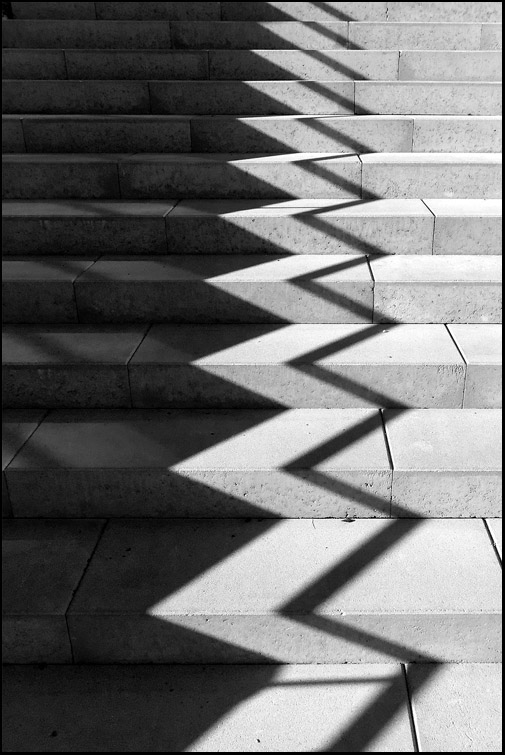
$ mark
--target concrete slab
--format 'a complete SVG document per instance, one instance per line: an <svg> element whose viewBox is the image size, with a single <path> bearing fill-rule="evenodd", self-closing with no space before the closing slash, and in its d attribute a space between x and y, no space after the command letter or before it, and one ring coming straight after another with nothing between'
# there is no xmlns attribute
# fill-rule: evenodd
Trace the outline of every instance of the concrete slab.
<svg viewBox="0 0 505 755"><path fill-rule="evenodd" d="M158 21L101 21L100 25L94 20L59 20L12 20L2 26L2 38L5 48L36 48L87 49L91 48L104 49L145 49L149 48L166 49L171 47L171 30L169 24L163 24Z"/></svg>
<svg viewBox="0 0 505 755"><path fill-rule="evenodd" d="M304 200L280 202L270 201L256 202L208 200L180 202L167 218L167 233L169 248L174 252L185 254L206 253L235 254L239 248L243 253L338 254L374 253L379 254L432 254L434 216L421 200L381 200L352 202L340 200Z"/></svg>
<svg viewBox="0 0 505 755"><path fill-rule="evenodd" d="M63 6L61 2L12 2L11 4L14 17L20 19L35 19L39 18L44 19L96 19L95 2L66 2Z"/></svg>
<svg viewBox="0 0 505 755"><path fill-rule="evenodd" d="M503 46L503 29L501 23L482 24L481 49L492 50L501 50Z"/></svg>
<svg viewBox="0 0 505 755"><path fill-rule="evenodd" d="M47 744L49 719L57 737L51 744L53 751L84 751L94 746L104 751L148 751L154 745L173 752L288 752L319 751L333 743L351 752L413 752L408 715L408 706L403 675L398 665L356 666L295 666L275 668L266 666L162 667L120 667L4 668L4 742L7 749L37 751ZM351 722L363 718L367 724L359 730ZM97 721L91 734L87 724L89 720ZM378 713L370 712L375 701L379 701Z"/></svg>
<svg viewBox="0 0 505 755"><path fill-rule="evenodd" d="M136 254L165 254L167 250L165 218L172 210L175 203L168 200L146 202L85 200L61 201L9 201L2 204L2 245L5 253L16 254L78 255L127 253Z"/></svg>
<svg viewBox="0 0 505 755"><path fill-rule="evenodd" d="M41 323L78 323L78 317L74 289L75 280L93 264L93 260L77 260L46 257L37 259L7 259L2 262L2 319L4 323L18 324Z"/></svg>
<svg viewBox="0 0 505 755"><path fill-rule="evenodd" d="M502 200L466 199L426 199L425 204L435 216L434 254L446 255L465 254L487 254L502 255Z"/></svg>
<svg viewBox="0 0 505 755"><path fill-rule="evenodd" d="M59 81L27 80L4 80L3 85L2 98L3 112L9 113L52 114L82 114L130 114L150 112L150 98L148 81Z"/></svg>
<svg viewBox="0 0 505 755"><path fill-rule="evenodd" d="M211 21L220 19L220 2L187 2L183 4L179 2L130 2L126 3L108 2L95 2L97 18L101 20L119 19L124 20L200 20Z"/></svg>
<svg viewBox="0 0 505 755"><path fill-rule="evenodd" d="M209 118L193 118L191 122L193 151L198 152L246 152L250 153L287 152L325 152L334 153L339 150L345 153L351 150L357 153L391 150L400 152L412 150L413 128L412 118L380 116L343 116L331 117L287 116L240 118L215 117Z"/></svg>
<svg viewBox="0 0 505 755"><path fill-rule="evenodd" d="M374 283L374 322L434 323L500 323L502 316L502 256L440 256L436 257L400 255L370 259Z"/></svg>
<svg viewBox="0 0 505 755"><path fill-rule="evenodd" d="M160 153L191 152L190 119L176 116L155 116L147 115L137 116L119 115L99 116L73 115L45 116L26 116L23 123L29 152L37 153L72 153L74 156L77 149L80 153L128 153L145 152Z"/></svg>
<svg viewBox="0 0 505 755"><path fill-rule="evenodd" d="M450 2L390 2L388 6L390 21L429 21L444 22L463 21L468 22L481 21L500 21L502 16L502 5L498 2L483 2L476 5L467 4L463 5Z"/></svg>
<svg viewBox="0 0 505 755"><path fill-rule="evenodd" d="M465 408L502 408L502 374L503 348L502 344L503 332L501 325L473 325L462 324L451 326L449 329L468 366L465 393Z"/></svg>
<svg viewBox="0 0 505 755"><path fill-rule="evenodd" d="M404 326L328 325L257 326L253 325L177 326L153 326L129 365L133 405L139 408L174 407L255 408L349 408L375 406L462 407L465 370L463 361L444 326Z"/></svg>
<svg viewBox="0 0 505 755"><path fill-rule="evenodd" d="M111 523L100 542L67 616L77 662L229 662L320 663L434 659L459 661L498 660L500 651L501 571L483 522L458 520L406 522L362 521L351 524L340 521L249 521L186 521L175 523L132 520Z"/></svg>
<svg viewBox="0 0 505 755"><path fill-rule="evenodd" d="M26 147L23 134L22 119L20 116L10 116L2 115L2 153L22 153L26 152Z"/></svg>
<svg viewBox="0 0 505 755"><path fill-rule="evenodd" d="M2 570L3 610L2 614L4 663L72 663L72 655L67 629L65 615L74 593L97 543L104 525L102 521L36 521L6 520L3 525L3 565Z"/></svg>
<svg viewBox="0 0 505 755"><path fill-rule="evenodd" d="M372 79L393 80L398 78L398 66L399 52L394 51L326 50L320 53L285 50L211 50L209 53L210 79L239 81L250 80L301 80L326 81ZM494 53L478 53L483 56Z"/></svg>
<svg viewBox="0 0 505 755"><path fill-rule="evenodd" d="M371 7L369 3L357 2L329 2L322 6L300 2L221 2L223 20L268 21L290 20L324 23L339 21L361 20L365 21L385 21L387 12L387 2L377 2Z"/></svg>
<svg viewBox="0 0 505 755"><path fill-rule="evenodd" d="M358 81L355 85L355 105L357 114L440 115L498 115L502 113L501 85L496 83L474 82L442 82L438 83L393 81L393 82Z"/></svg>
<svg viewBox="0 0 505 755"><path fill-rule="evenodd" d="M502 731L500 726L502 707L502 667L495 664L471 664L467 665L440 665L432 672L429 667L411 665L408 670L408 679L412 694L412 701L417 724L421 752L499 752L502 748Z"/></svg>
<svg viewBox="0 0 505 755"><path fill-rule="evenodd" d="M490 517L501 516L501 413L497 410L468 410L453 411L428 410L399 413L386 413L386 427L394 468L393 495L393 512L400 516L457 517Z"/></svg>
<svg viewBox="0 0 505 755"><path fill-rule="evenodd" d="M6 480L4 473L5 469L37 428L40 423L45 416L45 412L25 411L15 412L3 412L2 419L2 518L11 516L12 514L9 493Z"/></svg>
<svg viewBox="0 0 505 755"><path fill-rule="evenodd" d="M406 21L399 23L389 21L384 23L377 22L371 23L350 22L349 27L349 35L350 47L374 50L380 49L415 50L481 50L482 25L478 23L450 23L410 22Z"/></svg>
<svg viewBox="0 0 505 755"><path fill-rule="evenodd" d="M15 513L20 516L92 516L99 510L110 516L197 517L305 517L390 516L391 472L381 418L375 410L323 410L319 409L278 412L251 411L219 412L148 412L68 414L52 414L32 442L6 471Z"/></svg>
<svg viewBox="0 0 505 755"><path fill-rule="evenodd" d="M502 120L500 116L474 116L470 117L460 116L443 117L439 116L416 116L414 120L413 152L501 152L502 146Z"/></svg>
<svg viewBox="0 0 505 755"><path fill-rule="evenodd" d="M184 256L172 255L168 258L131 258L100 260L76 285L80 322L172 322L203 323L232 322L237 323L316 322L371 322L373 310L373 284L366 257L338 255L330 261L326 255L295 255L287 257L226 255Z"/></svg>
<svg viewBox="0 0 505 755"><path fill-rule="evenodd" d="M444 198L466 198L493 199L500 198L502 194L502 162L501 155L494 154L470 153L416 153L412 154L392 153L366 154L360 157L363 164L363 196L382 197L401 197L405 198L434 196Z"/></svg>
<svg viewBox="0 0 505 755"><path fill-rule="evenodd" d="M494 544L499 554L500 558L502 558L503 548L503 520L496 518L487 520L488 527L489 527Z"/></svg>
<svg viewBox="0 0 505 755"><path fill-rule="evenodd" d="M34 79L63 80L68 78L65 63L65 53L61 50L46 50L32 49L28 50L2 49L2 76L6 79Z"/></svg>
<svg viewBox="0 0 505 755"><path fill-rule="evenodd" d="M6 199L38 199L46 197L68 199L82 198L97 199L120 199L117 158L104 154L84 156L80 155L22 155L2 155L2 196Z"/></svg>
<svg viewBox="0 0 505 755"><path fill-rule="evenodd" d="M119 177L122 196L129 199L158 198L177 196L183 199L198 199L219 197L225 199L256 199L289 198L303 196L314 198L360 198L362 165L356 155L318 153L295 153L274 155L194 154L156 155L140 155L123 160L119 167Z"/></svg>
<svg viewBox="0 0 505 755"><path fill-rule="evenodd" d="M188 21L171 23L173 48L206 49L243 49L247 50L284 49L315 50L348 49L348 22L325 23L323 28L318 23L282 22L221 21L215 22L206 22ZM481 34L479 25L477 48L480 48Z"/></svg>
<svg viewBox="0 0 505 755"><path fill-rule="evenodd" d="M427 51L400 51L399 80L413 81L417 80L432 81L481 81L486 82L502 80L502 57L499 51L476 51L472 50L442 51L431 50Z"/></svg>
<svg viewBox="0 0 505 755"><path fill-rule="evenodd" d="M3 368L3 400L5 406L17 408L47 408L126 407L131 406L131 400L127 364L149 327L95 327L83 326L70 328L63 326L9 326L4 329L3 340L4 363Z"/></svg>
<svg viewBox="0 0 505 755"><path fill-rule="evenodd" d="M148 80L152 79L161 80L190 80L209 79L209 67L208 54L204 51L142 50L129 50L66 50L65 55L69 79L100 80Z"/></svg>
<svg viewBox="0 0 505 755"><path fill-rule="evenodd" d="M151 100L151 112L156 114L207 115L279 115L296 114L319 115L329 114L334 115L354 113L354 83L350 81L327 82L323 85L312 86L306 81L202 81L175 82L156 81L149 84Z"/></svg>

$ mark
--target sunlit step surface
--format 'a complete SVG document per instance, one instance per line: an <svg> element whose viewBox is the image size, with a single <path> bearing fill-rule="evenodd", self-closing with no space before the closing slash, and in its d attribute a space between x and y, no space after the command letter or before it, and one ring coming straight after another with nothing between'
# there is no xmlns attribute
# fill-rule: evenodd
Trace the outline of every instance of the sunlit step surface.
<svg viewBox="0 0 505 755"><path fill-rule="evenodd" d="M161 323L165 322L208 323L324 323L393 322L416 323L500 323L502 318L502 256L412 256L369 257L354 255L297 255L286 256L240 255L174 255L169 257L116 257L83 260L54 257L26 258L5 258L2 265L2 315L4 323Z"/></svg>
<svg viewBox="0 0 505 755"><path fill-rule="evenodd" d="M219 518L260 516L269 518L420 517L500 517L502 455L501 412L497 410L418 410L385 412L384 423L377 410L316 410L280 411L204 411L50 412L9 411L4 412L3 423L5 481L4 511L18 517L118 517ZM493 540L499 545L499 530L493 527Z"/></svg>
<svg viewBox="0 0 505 755"><path fill-rule="evenodd" d="M146 326L5 326L3 340L3 405L18 408L83 408L89 407L188 408L341 408L364 407L462 408L466 383L471 383L474 364L483 366L473 393L473 408L499 407L501 403L501 350L498 325L475 325L453 326L455 336L443 325L235 325L175 325ZM465 359L455 344L467 337L470 344ZM485 352L484 363L473 354Z"/></svg>
<svg viewBox="0 0 505 755"><path fill-rule="evenodd" d="M95 153L90 161L99 162L99 152L105 161L112 159L106 153L182 152L267 153L356 151L360 153L383 152L500 152L502 141L502 120L500 116L329 116L211 117L155 116L149 115L117 116L33 116L12 115L3 117L3 152L19 154L3 156L3 195L21 198L21 190L34 196L40 180L37 170L43 174L54 191L72 191L83 193L89 181L84 179L79 189L74 183L67 189L65 181L54 180L50 172L58 169L57 165L72 165L74 160L81 164L80 172L91 171L81 153ZM47 155L43 153L72 153L68 157ZM30 180L22 173L30 169ZM40 153L25 157L23 152ZM10 186L15 175L17 184Z"/></svg>
<svg viewBox="0 0 505 755"><path fill-rule="evenodd" d="M501 656L501 570L485 523L481 520L362 521L353 523L327 520L269 521L218 520L169 522L138 520L109 522L92 520L88 522L10 522L3 532L10 558L3 622L4 658L27 661L70 661L69 643L76 663L322 663L414 661L497 662ZM31 576L19 585L14 575L21 565Z"/></svg>
<svg viewBox="0 0 505 755"><path fill-rule="evenodd" d="M119 255L160 254L294 254L345 254L502 255L502 206L499 200L459 200L443 199L411 200L399 199L358 201L354 200L308 200L286 201L239 201L203 200L162 202L104 201L3 202L3 255L79 255L85 258L107 254Z"/></svg>
<svg viewBox="0 0 505 755"><path fill-rule="evenodd" d="M417 744L409 722L409 691L416 722L417 741L430 751L464 750L470 736L477 752L499 752L501 747L500 717L502 668L500 664L446 664L439 666L416 664L409 666L407 679L400 664L359 666L295 666L279 668L237 665L207 667L155 666L63 666L40 669L33 667L4 667L4 743L8 751L40 751L47 745L48 729L45 723L49 716L61 746L68 751L88 751L92 745L103 751L124 750L147 751L156 743L172 752L327 751L330 745L343 751L414 752ZM90 732L87 723L91 719L101 721L100 729ZM298 715L291 716L295 705Z"/></svg>

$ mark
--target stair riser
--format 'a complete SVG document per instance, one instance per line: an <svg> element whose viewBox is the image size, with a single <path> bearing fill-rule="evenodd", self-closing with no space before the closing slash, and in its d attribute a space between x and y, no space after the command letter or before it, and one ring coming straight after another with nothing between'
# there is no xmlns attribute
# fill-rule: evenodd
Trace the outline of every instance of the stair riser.
<svg viewBox="0 0 505 755"><path fill-rule="evenodd" d="M200 80L204 79L237 81L254 80L273 80L354 81L363 79L390 82L398 79L406 81L500 81L502 76L502 57L499 51L450 52L392 51L314 51L310 52L286 51L207 51L69 50L25 50L7 49L2 52L2 67L5 79L136 80Z"/></svg>
<svg viewBox="0 0 505 755"><path fill-rule="evenodd" d="M273 324L281 322L306 323L358 323L362 322L445 323L502 323L502 303L501 284L466 284L462 283L432 284L364 284L359 282L344 284L323 282L328 301L320 295L316 280L309 283L307 287L288 282L280 283L157 282L147 283L139 280L123 283L111 279L100 283L4 280L2 288L2 315L4 323L21 324L89 323L94 324L121 323L252 323ZM193 306L198 300L198 310Z"/></svg>
<svg viewBox="0 0 505 755"><path fill-rule="evenodd" d="M501 85L497 83L475 83L371 82L278 82L274 81L254 82L198 82L92 81L27 81L5 81L3 88L3 111L7 113L36 114L125 114L220 115L287 115L294 114L317 115L362 114L395 115L500 115L502 111Z"/></svg>
<svg viewBox="0 0 505 755"><path fill-rule="evenodd" d="M169 217L166 223L162 217L149 219L130 218L118 219L64 219L4 218L2 243L4 254L45 255L160 254L236 254L238 249L243 254L293 253L298 254L355 254L361 252L395 254L502 254L501 217L465 217L437 218L422 217L412 218L364 218L332 219L325 216L319 228L291 216L284 217L273 214L272 217L233 218L205 217Z"/></svg>
<svg viewBox="0 0 505 755"><path fill-rule="evenodd" d="M466 369L464 365L406 365L392 366L385 361L377 364L349 366L343 365L318 367L307 363L299 367L284 365L224 365L220 366L132 364L128 367L86 364L78 366L12 366L6 363L3 372L3 406L14 409L29 408L79 409L84 408L166 408L267 409L283 407L298 408L357 408L377 406L377 396L382 394L384 408L406 405L419 408L462 408ZM483 403L478 408L500 408L501 373L499 369L486 368L481 394L495 397L491 407ZM359 385L358 397L352 392L355 384Z"/></svg>
<svg viewBox="0 0 505 755"><path fill-rule="evenodd" d="M353 49L378 50L501 50L501 24L459 23L446 23L442 26L438 23L366 23L328 22L322 30L319 24L307 22L201 22L197 21L161 23L154 21L63 21L34 21L13 20L8 24L4 24L2 30L3 45L7 48L118 49L211 49L278 50L283 49L312 50Z"/></svg>
<svg viewBox="0 0 505 755"><path fill-rule="evenodd" d="M221 15L220 2L128 2L124 3L110 2L13 2L12 7L15 17L30 19L38 18L45 19L71 19L128 20L132 19L145 20L169 20L173 19L184 20L219 20Z"/></svg>

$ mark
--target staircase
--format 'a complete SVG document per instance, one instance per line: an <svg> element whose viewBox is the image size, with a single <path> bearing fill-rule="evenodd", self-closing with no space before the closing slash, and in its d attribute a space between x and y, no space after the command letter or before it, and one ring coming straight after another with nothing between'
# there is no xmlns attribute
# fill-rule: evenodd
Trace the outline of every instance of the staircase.
<svg viewBox="0 0 505 755"><path fill-rule="evenodd" d="M5 751L190 752L500 752L499 696L501 649L501 3L111 2L12 2L12 19L3 20L3 454Z"/></svg>

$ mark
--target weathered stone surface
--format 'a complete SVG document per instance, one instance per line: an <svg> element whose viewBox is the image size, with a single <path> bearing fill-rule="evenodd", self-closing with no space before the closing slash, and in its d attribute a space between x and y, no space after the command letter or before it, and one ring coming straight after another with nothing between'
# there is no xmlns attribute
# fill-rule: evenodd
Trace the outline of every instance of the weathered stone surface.
<svg viewBox="0 0 505 755"><path fill-rule="evenodd" d="M502 17L502 3L498 2L463 3L445 2L389 2L388 7L390 21L401 21L405 22L422 21L450 22L459 21L471 22L494 21L500 21Z"/></svg>
<svg viewBox="0 0 505 755"><path fill-rule="evenodd" d="M319 23L281 22L252 22L248 21L208 22L186 21L171 24L173 46L177 48L202 49L244 49L249 50L282 49L317 50L348 49L348 22L325 23L323 28ZM480 26L478 26L478 47L480 47L481 37Z"/></svg>
<svg viewBox="0 0 505 755"><path fill-rule="evenodd" d="M355 97L356 113L362 114L435 115L498 115L502 113L502 105L501 84L492 82L442 82L438 83L393 81L394 82L357 81L355 87Z"/></svg>
<svg viewBox="0 0 505 755"><path fill-rule="evenodd" d="M501 50L503 45L503 31L502 24L492 23L482 25L481 48L484 49Z"/></svg>
<svg viewBox="0 0 505 755"><path fill-rule="evenodd" d="M26 152L26 149L23 132L22 120L20 116L4 116L2 118L2 153L22 153Z"/></svg>
<svg viewBox="0 0 505 755"><path fill-rule="evenodd" d="M65 56L69 79L91 80L94 84L97 80L154 80L193 80L207 79L209 75L208 55L205 51L117 50L65 50Z"/></svg>
<svg viewBox="0 0 505 755"><path fill-rule="evenodd" d="M501 477L502 461L501 418L499 410L459 410L412 411L401 413L386 413L386 426L394 468L393 493L393 515L419 517L460 517L501 516Z"/></svg>
<svg viewBox="0 0 505 755"><path fill-rule="evenodd" d="M34 79L63 80L68 78L65 63L65 53L61 50L44 50L32 49L26 50L2 49L2 76L6 79Z"/></svg>
<svg viewBox="0 0 505 755"><path fill-rule="evenodd" d="M95 7L96 3L92 2L12 2L11 4L14 17L20 19L96 19Z"/></svg>
<svg viewBox="0 0 505 755"><path fill-rule="evenodd" d="M482 25L478 23L452 23L406 22L396 23L388 21L383 23L362 23L350 22L349 27L349 33L350 47L374 50L386 49L407 50L477 50L481 48Z"/></svg>
<svg viewBox="0 0 505 755"><path fill-rule="evenodd" d="M329 22L358 20L367 21L385 21L387 12L387 2L377 2L373 4L360 2L327 2L323 6L312 3L308 4L304 2L222 2L222 16L224 21L233 20L264 21L297 20L307 22L316 22L325 24Z"/></svg>
<svg viewBox="0 0 505 755"><path fill-rule="evenodd" d="M433 213L435 217L434 254L447 255L480 255L485 254L502 255L502 200L464 199L426 199L425 204Z"/></svg>
<svg viewBox="0 0 505 755"><path fill-rule="evenodd" d="M41 199L50 198L73 199L79 198L88 199L116 199L120 198L117 158L111 155L102 154L85 156L81 155L43 155L22 154L24 155L2 156L2 195L4 199Z"/></svg>
<svg viewBox="0 0 505 755"><path fill-rule="evenodd" d="M59 20L51 19L50 21L42 20L11 20L9 24L2 24L2 39L5 48L32 48L111 49L115 48L124 49L166 49L171 47L171 26L157 21L147 21L131 22L101 20L99 24L94 20Z"/></svg>
<svg viewBox="0 0 505 755"><path fill-rule="evenodd" d="M119 114L150 113L150 100L148 83L144 81L63 81L7 80L3 82L2 93L3 111L7 113L54 114L58 113L65 114Z"/></svg>
<svg viewBox="0 0 505 755"><path fill-rule="evenodd" d="M416 116L414 120L413 152L474 152L478 153L493 152L502 152L502 120L500 116L474 116L470 117L460 116L445 117L437 116Z"/></svg>
<svg viewBox="0 0 505 755"><path fill-rule="evenodd" d="M486 82L502 80L502 57L500 52L490 51L430 51L401 51L400 60L399 79L410 81L420 80L429 81L481 81Z"/></svg>
<svg viewBox="0 0 505 755"><path fill-rule="evenodd" d="M4 472L5 469L37 428L44 416L44 412L29 411L9 412L3 412L2 421L2 518L11 516L12 513L8 488Z"/></svg>
<svg viewBox="0 0 505 755"><path fill-rule="evenodd" d="M205 2L95 2L97 18L101 20L119 19L124 20L144 20L155 19L160 21L165 20L218 20L220 16L220 2Z"/></svg>

